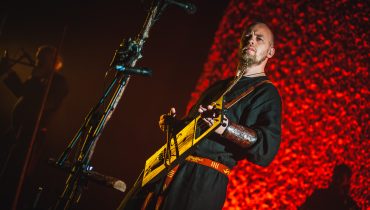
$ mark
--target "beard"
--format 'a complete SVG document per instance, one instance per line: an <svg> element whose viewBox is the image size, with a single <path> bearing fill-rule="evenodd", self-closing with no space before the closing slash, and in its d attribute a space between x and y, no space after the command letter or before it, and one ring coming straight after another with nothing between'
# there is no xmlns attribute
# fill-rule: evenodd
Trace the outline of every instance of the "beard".
<svg viewBox="0 0 370 210"><path fill-rule="evenodd" d="M251 66L254 65L259 65L264 61L265 61L267 57L267 53L263 53L265 54L259 59L257 57L257 53L253 54L255 55L250 55L242 50L239 53L239 61L241 66L246 68Z"/></svg>

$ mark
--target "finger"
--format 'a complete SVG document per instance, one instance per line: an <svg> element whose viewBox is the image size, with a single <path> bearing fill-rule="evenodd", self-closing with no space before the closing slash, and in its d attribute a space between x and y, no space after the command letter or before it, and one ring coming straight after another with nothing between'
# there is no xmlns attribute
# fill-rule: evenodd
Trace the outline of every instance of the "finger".
<svg viewBox="0 0 370 210"><path fill-rule="evenodd" d="M159 125L159 127L163 132L164 128L164 122L163 121L161 122L160 120Z"/></svg>
<svg viewBox="0 0 370 210"><path fill-rule="evenodd" d="M204 118L213 125L214 119L210 117L206 117L208 118Z"/></svg>
<svg viewBox="0 0 370 210"><path fill-rule="evenodd" d="M202 113L206 111L206 110L199 108L198 111L198 113Z"/></svg>
<svg viewBox="0 0 370 210"><path fill-rule="evenodd" d="M162 124L164 124L165 119L165 115L161 115L159 121L160 126Z"/></svg>
<svg viewBox="0 0 370 210"><path fill-rule="evenodd" d="M214 118L207 118L205 119L213 125L214 120L212 119Z"/></svg>
<svg viewBox="0 0 370 210"><path fill-rule="evenodd" d="M213 108L213 106L212 105L208 105L207 108L208 110L212 110Z"/></svg>
<svg viewBox="0 0 370 210"><path fill-rule="evenodd" d="M210 128L212 126L211 122L205 118L202 118L202 119Z"/></svg>
<svg viewBox="0 0 370 210"><path fill-rule="evenodd" d="M208 109L204 108L201 104L199 108L198 107L198 112L201 113L202 113Z"/></svg>
<svg viewBox="0 0 370 210"><path fill-rule="evenodd" d="M170 115L174 117L176 116L176 110L173 106L170 110Z"/></svg>

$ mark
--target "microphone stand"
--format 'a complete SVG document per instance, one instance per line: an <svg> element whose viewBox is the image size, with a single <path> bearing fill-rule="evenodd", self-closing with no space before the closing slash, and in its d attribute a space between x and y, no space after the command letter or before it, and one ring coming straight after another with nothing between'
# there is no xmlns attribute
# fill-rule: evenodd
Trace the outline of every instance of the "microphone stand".
<svg viewBox="0 0 370 210"><path fill-rule="evenodd" d="M54 209L70 209L77 205L81 197L83 191L87 183L88 175L92 173L92 167L90 163L96 144L100 137L102 132L113 113L125 90L130 79L130 76L121 71L117 71L113 80L107 88L97 104L91 110L87 115L83 124L79 129L67 147L56 162L57 166L63 167L72 150L79 140L83 138L83 143L75 160L71 168L62 193L55 204ZM123 67L134 67L136 63L142 56L142 49L145 42L149 36L149 31L158 18L168 3L162 0L154 0L142 29L134 40L130 39L124 40L116 51L111 63L109 67L117 70ZM104 102L107 100L109 95L111 95L109 103L105 109L103 107Z"/></svg>

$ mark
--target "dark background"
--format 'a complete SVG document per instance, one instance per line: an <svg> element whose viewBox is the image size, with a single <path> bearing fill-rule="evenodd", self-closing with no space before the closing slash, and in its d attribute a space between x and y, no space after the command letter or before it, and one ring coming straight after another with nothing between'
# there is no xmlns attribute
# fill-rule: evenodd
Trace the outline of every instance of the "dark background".
<svg viewBox="0 0 370 210"><path fill-rule="evenodd" d="M144 165L146 159L164 143L164 137L157 125L159 115L168 112L170 107L177 107L178 115L183 115L188 101L206 60L216 30L226 7L228 1L196 0L192 1L198 8L196 15L189 15L178 7L171 6L167 9L151 31L150 36L144 47L143 58L137 65L151 68L155 74L149 78L133 76L121 101L98 143L92 162L95 170L101 173L120 178L130 186ZM63 36L63 31L66 26L66 33L60 50L64 59L63 73L68 81L70 91L49 130L43 161L50 157L59 156L82 123L90 108L97 102L110 79L103 77L115 50L123 38L134 37L139 31L144 22L148 6L146 2L131 0L123 1L56 1L52 2L40 1L30 3L20 1L2 4L0 11L2 24L0 39L0 51L8 50L10 57L15 58L21 55L20 47L34 56L37 46L47 44L58 46ZM117 207L124 194L112 189L90 183L81 200L80 209L113 209ZM45 165L40 170L44 171L44 176L40 178L40 185L45 188L40 201L41 205L50 205L61 191L65 180L65 173ZM11 111L16 99L0 80L0 131L3 132L9 127ZM30 74L30 68L16 64L13 69L24 79Z"/></svg>

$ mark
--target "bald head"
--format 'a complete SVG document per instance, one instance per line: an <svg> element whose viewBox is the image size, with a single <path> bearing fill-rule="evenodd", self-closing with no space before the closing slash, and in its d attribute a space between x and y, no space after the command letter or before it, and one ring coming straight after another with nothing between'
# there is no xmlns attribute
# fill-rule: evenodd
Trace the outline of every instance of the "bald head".
<svg viewBox="0 0 370 210"><path fill-rule="evenodd" d="M274 44L273 38L273 34L269 27L266 24L257 22L252 24L244 31L240 41L239 52L239 61L242 66L248 66L246 67L257 66L262 69L263 69L266 64L267 60L274 56L275 50L273 46Z"/></svg>
<svg viewBox="0 0 370 210"><path fill-rule="evenodd" d="M244 34L252 32L250 31L254 31L253 29L257 28L261 30L266 31L266 37L270 43L273 48L274 44L274 35L272 31L265 23L259 22L253 22L255 23L250 24L243 33Z"/></svg>

